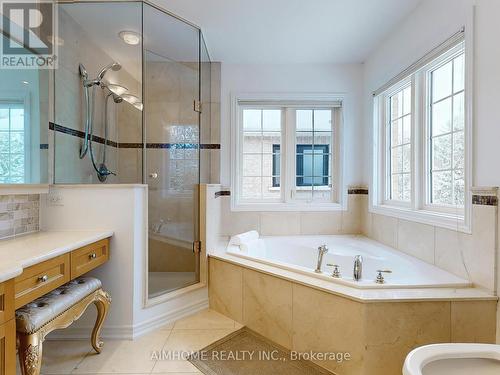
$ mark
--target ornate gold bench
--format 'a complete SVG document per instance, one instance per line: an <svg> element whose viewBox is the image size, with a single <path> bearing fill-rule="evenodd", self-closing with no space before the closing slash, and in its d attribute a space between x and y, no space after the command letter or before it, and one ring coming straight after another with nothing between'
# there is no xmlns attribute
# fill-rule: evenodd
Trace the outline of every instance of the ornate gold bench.
<svg viewBox="0 0 500 375"><path fill-rule="evenodd" d="M97 318L91 336L91 343L96 352L100 353L103 344L99 337L102 326L108 311L111 299L108 293L102 290L102 286L100 280L90 277L81 277L67 283L21 308L16 311L16 325L19 359L22 375L40 375L42 356L42 344L47 334L54 330L68 327L81 316L90 304L95 303L97 310Z"/></svg>

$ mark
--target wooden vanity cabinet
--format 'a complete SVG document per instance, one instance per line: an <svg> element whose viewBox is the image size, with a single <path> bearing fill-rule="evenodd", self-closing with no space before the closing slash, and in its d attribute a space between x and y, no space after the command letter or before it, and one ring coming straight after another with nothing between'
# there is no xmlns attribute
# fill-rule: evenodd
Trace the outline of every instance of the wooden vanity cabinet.
<svg viewBox="0 0 500 375"><path fill-rule="evenodd" d="M16 358L16 329L14 315L14 280L11 279L0 284L0 375L11 375L15 374L16 368L15 362Z"/></svg>
<svg viewBox="0 0 500 375"><path fill-rule="evenodd" d="M107 238L33 265L24 269L21 275L4 282L0 283L0 375L16 375L16 332L15 309L19 308L41 296L105 263L109 258L109 238Z"/></svg>

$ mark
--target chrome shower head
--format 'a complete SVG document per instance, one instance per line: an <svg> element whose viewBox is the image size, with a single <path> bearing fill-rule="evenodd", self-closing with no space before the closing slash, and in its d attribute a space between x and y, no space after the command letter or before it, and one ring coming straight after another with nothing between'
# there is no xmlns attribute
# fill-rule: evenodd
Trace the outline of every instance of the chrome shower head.
<svg viewBox="0 0 500 375"><path fill-rule="evenodd" d="M112 63L103 68L99 73L97 77L97 80L101 81L108 70L110 69L114 71L116 71L120 70L122 66L118 63L116 62L112 62Z"/></svg>
<svg viewBox="0 0 500 375"><path fill-rule="evenodd" d="M120 103L123 102L123 98L120 96L113 93L111 93L112 97L113 97L113 101L116 103Z"/></svg>

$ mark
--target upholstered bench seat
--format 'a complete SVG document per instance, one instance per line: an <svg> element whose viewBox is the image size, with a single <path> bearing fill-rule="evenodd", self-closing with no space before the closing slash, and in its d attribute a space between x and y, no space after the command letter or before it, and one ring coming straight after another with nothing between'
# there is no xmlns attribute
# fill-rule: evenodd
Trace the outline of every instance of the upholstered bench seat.
<svg viewBox="0 0 500 375"><path fill-rule="evenodd" d="M101 328L107 314L111 300L109 294L102 290L101 280L90 277L80 277L62 286L26 305L16 311L16 327L18 343L18 352L22 375L39 375L42 361L42 345L46 335L54 330L68 327L82 315L90 304L95 304L97 309L97 318L91 336L91 343L96 352L100 353L103 344L99 337Z"/></svg>
<svg viewBox="0 0 500 375"><path fill-rule="evenodd" d="M101 281L95 278L89 277L81 277L70 282L37 299L21 308L16 311L16 331L26 334L33 333L83 299L102 287Z"/></svg>

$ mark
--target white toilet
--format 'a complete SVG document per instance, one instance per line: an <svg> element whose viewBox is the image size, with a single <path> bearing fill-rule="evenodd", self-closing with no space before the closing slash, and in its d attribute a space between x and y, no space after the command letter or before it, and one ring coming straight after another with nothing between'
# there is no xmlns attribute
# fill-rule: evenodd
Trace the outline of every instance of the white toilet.
<svg viewBox="0 0 500 375"><path fill-rule="evenodd" d="M403 369L403 375L500 375L500 345L486 344L434 344L417 348L410 352L406 358Z"/></svg>

